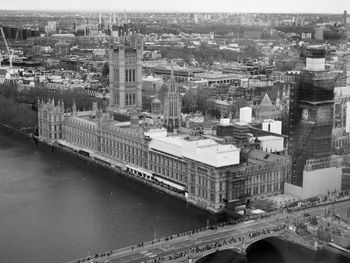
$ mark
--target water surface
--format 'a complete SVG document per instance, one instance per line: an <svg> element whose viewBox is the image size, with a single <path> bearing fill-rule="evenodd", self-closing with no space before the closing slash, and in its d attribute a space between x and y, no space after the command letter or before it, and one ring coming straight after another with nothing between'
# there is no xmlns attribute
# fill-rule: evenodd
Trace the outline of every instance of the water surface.
<svg viewBox="0 0 350 263"><path fill-rule="evenodd" d="M190 230L194 228L205 226L207 219L214 220L207 214L189 206L184 202L155 191L121 176L108 174L106 170L88 165L82 161L70 158L61 153L56 152L52 153L50 149L42 146L36 147L34 143L26 139L6 134L0 130L0 254L1 262L63 262L88 255L88 250L92 254L122 247L158 237Z"/></svg>

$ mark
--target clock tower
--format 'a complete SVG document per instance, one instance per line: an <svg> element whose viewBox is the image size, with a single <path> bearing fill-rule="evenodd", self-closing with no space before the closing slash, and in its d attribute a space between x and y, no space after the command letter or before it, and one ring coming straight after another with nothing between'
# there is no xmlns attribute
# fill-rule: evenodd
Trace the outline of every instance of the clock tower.
<svg viewBox="0 0 350 263"><path fill-rule="evenodd" d="M302 111L302 119L307 121L309 118L309 112L307 108L304 108Z"/></svg>
<svg viewBox="0 0 350 263"><path fill-rule="evenodd" d="M325 46L309 46L307 49L306 68L301 71L300 75L293 86L293 96L291 93L290 116L289 145L288 149L289 153L292 158L292 177L289 182L296 185L302 186L304 166L307 160L312 159L328 158L331 154L331 146L333 122L333 113L335 74L325 69Z"/></svg>

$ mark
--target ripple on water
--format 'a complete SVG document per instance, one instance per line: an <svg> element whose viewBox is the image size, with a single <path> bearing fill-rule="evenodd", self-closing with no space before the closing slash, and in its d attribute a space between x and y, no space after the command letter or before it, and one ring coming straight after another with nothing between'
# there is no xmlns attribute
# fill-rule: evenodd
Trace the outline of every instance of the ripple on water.
<svg viewBox="0 0 350 263"><path fill-rule="evenodd" d="M57 152L52 153L50 149L39 146L39 150L30 140L22 140L10 135L5 135L0 133L0 238L1 262L64 262L69 260L86 256L89 249L94 253L122 247L142 241L153 239L155 232L158 237L189 230L206 225L206 220L211 217L207 214L192 208L187 208L184 202L154 191L139 184L117 175L111 175L103 169L89 166L84 162L73 159Z"/></svg>

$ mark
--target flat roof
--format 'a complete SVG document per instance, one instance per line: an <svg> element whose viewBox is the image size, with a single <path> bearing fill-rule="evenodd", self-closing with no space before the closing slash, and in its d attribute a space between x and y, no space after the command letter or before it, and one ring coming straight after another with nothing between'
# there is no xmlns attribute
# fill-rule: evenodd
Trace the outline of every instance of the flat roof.
<svg viewBox="0 0 350 263"><path fill-rule="evenodd" d="M163 133L155 133L155 136L150 135L152 139L149 146L151 150L152 149L168 154L178 157L184 157L206 164L216 167L234 165L239 163L239 149L233 145L230 144L226 145L219 144L212 139L208 139L190 140L185 139L186 135L182 136L167 136Z"/></svg>

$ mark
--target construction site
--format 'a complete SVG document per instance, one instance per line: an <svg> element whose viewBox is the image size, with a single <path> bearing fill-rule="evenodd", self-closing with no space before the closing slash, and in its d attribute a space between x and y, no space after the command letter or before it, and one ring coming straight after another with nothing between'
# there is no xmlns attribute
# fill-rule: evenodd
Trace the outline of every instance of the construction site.
<svg viewBox="0 0 350 263"><path fill-rule="evenodd" d="M307 48L306 67L291 85L290 93L289 132L289 141L288 150L289 154L292 158L292 174L290 182L292 185L302 186L304 168L307 160L312 159L326 158L330 156L332 152L332 136L334 108L334 87L336 75L331 71L327 71L325 67L325 46L310 46Z"/></svg>

